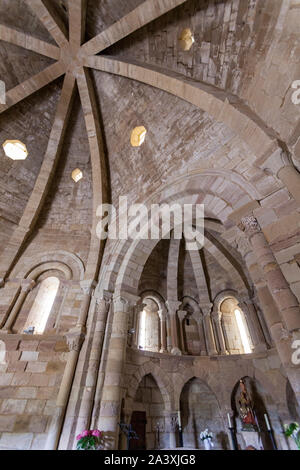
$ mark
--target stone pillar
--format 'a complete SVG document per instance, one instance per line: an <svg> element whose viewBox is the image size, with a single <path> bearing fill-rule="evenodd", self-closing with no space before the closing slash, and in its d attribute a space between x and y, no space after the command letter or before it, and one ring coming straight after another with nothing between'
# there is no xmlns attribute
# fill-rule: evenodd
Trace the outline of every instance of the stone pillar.
<svg viewBox="0 0 300 470"><path fill-rule="evenodd" d="M197 323L198 327L199 338L200 342L200 349L199 353L201 356L205 356L209 354L208 353L206 349L205 337L204 333L203 316L200 316L200 313L195 319Z"/></svg>
<svg viewBox="0 0 300 470"><path fill-rule="evenodd" d="M100 411L100 427L109 438L106 448L116 450L118 443L119 429L118 424L120 416L120 410L122 394L122 381L126 356L126 352L128 329L128 321L130 302L124 295L114 293L113 300L114 315L113 319L112 330L109 347L106 368L101 404ZM135 301L140 299L134 296L130 297L135 297Z"/></svg>
<svg viewBox="0 0 300 470"><path fill-rule="evenodd" d="M93 280L85 280L80 283L84 293L80 313L75 327L65 335L69 348L68 357L60 387L56 401L56 409L51 422L45 446L45 450L53 450L57 449L64 420L65 412L67 407L78 359L83 342L85 338L86 328L86 324L92 292L96 284Z"/></svg>
<svg viewBox="0 0 300 470"><path fill-rule="evenodd" d="M172 344L171 354L177 355L181 355L181 352L179 348L178 333L177 328L176 313L178 309L181 304L181 302L177 301L167 301L166 303L168 310L170 322L171 332L171 346Z"/></svg>
<svg viewBox="0 0 300 470"><path fill-rule="evenodd" d="M272 338L263 313L257 295L255 295L252 299L254 304L258 319L262 329L264 338L267 345L271 347L274 346L273 340Z"/></svg>
<svg viewBox="0 0 300 470"><path fill-rule="evenodd" d="M213 312L212 315L212 317L216 327L216 331L218 336L218 339L220 347L220 354L222 355L226 355L230 353L226 350L226 346L221 321L222 316L221 312Z"/></svg>
<svg viewBox="0 0 300 470"><path fill-rule="evenodd" d="M212 304L208 304L206 305L202 305L200 306L203 313L204 319L205 334L207 343L208 354L211 355L215 355L219 354L217 353L215 341L211 322L211 312Z"/></svg>
<svg viewBox="0 0 300 470"><path fill-rule="evenodd" d="M138 347L139 326L140 314L140 306L139 304L134 307L134 311L133 316L134 316L133 321L133 326L134 330L132 343L132 347L137 349Z"/></svg>
<svg viewBox="0 0 300 470"><path fill-rule="evenodd" d="M161 344L160 353L167 353L167 338L166 319L166 314L163 310L159 310L158 313L160 321L160 330Z"/></svg>
<svg viewBox="0 0 300 470"><path fill-rule="evenodd" d="M285 278L261 229L255 217L253 216L249 216L242 219L242 226L248 235L251 244L258 264L264 273L267 285L276 304L283 320L288 330L292 332L300 329L300 309L297 299L291 290L288 283Z"/></svg>
<svg viewBox="0 0 300 470"><path fill-rule="evenodd" d="M78 358L85 335L79 331L73 331L65 335L69 349L68 357L56 402L56 407L51 420L50 427L47 433L47 438L45 446L45 450L55 450L58 446L60 435L64 420L64 416L70 392Z"/></svg>
<svg viewBox="0 0 300 470"><path fill-rule="evenodd" d="M170 354L172 349L171 329L170 322L170 318L168 314L166 316L167 337L167 350Z"/></svg>
<svg viewBox="0 0 300 470"><path fill-rule="evenodd" d="M112 302L111 302L107 317L105 329L103 345L99 368L97 378L96 390L95 394L94 403L91 422L91 429L99 428L99 417L101 401L102 394L105 375L105 372L109 347L109 343L111 335L112 328L113 314Z"/></svg>
<svg viewBox="0 0 300 470"><path fill-rule="evenodd" d="M181 342L181 350L183 354L188 354L188 352L185 347L184 336L183 326L183 322L186 316L187 312L182 310L178 310L177 313L179 321L180 336Z"/></svg>
<svg viewBox="0 0 300 470"><path fill-rule="evenodd" d="M292 358L295 350L293 346L295 340L300 340L300 335L299 331L300 323L300 314L298 302L294 295L291 291L262 232L256 219L252 215L242 219L242 225L247 232L250 240L257 263L261 268L265 277L266 285L256 285L258 298L262 306L266 321L277 349L279 356L288 376L298 402L300 405L300 369L299 365L294 363Z"/></svg>
<svg viewBox="0 0 300 470"><path fill-rule="evenodd" d="M1 332L4 333L8 333L8 334L12 333L12 328L20 311L25 300L28 294L33 288L36 284L34 280L30 279L26 279L21 281L21 290L17 299L6 320Z"/></svg>
<svg viewBox="0 0 300 470"><path fill-rule="evenodd" d="M101 356L107 316L112 296L110 292L105 291L102 295L96 298L96 323L91 348L88 362L86 368L88 372L86 376L80 406L77 417L76 429L74 433L74 436L78 435L83 429L89 429L91 417L92 408L95 396L95 392L97 380L99 364Z"/></svg>
<svg viewBox="0 0 300 470"><path fill-rule="evenodd" d="M240 307L243 311L245 315L249 329L250 334L254 349L254 352L261 352L266 350L267 348L264 337L257 315L255 308L252 302L248 299L245 299L238 303Z"/></svg>

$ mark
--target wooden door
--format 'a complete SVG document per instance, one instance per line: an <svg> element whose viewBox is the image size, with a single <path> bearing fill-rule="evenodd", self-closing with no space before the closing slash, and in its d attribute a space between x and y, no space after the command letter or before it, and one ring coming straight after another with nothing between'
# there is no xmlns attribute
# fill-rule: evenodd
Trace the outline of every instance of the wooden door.
<svg viewBox="0 0 300 470"><path fill-rule="evenodd" d="M131 439L129 449L132 450L146 450L146 412L142 411L134 411L132 414L131 423L132 429L137 433L138 437L138 439Z"/></svg>

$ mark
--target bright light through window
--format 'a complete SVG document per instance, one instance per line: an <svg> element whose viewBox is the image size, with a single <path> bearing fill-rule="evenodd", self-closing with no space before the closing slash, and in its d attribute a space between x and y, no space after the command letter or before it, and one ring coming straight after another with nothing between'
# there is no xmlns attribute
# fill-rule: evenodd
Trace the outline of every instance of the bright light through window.
<svg viewBox="0 0 300 470"><path fill-rule="evenodd" d="M21 141L17 140L6 140L3 145L3 148L6 156L14 160L24 160L28 157L28 152L26 146Z"/></svg>
<svg viewBox="0 0 300 470"><path fill-rule="evenodd" d="M34 326L34 334L41 334L44 332L48 318L50 313L58 290L59 284L59 279L55 277L48 277L41 283L40 287L33 304L24 328L24 330L30 327Z"/></svg>
<svg viewBox="0 0 300 470"><path fill-rule="evenodd" d="M139 346L143 348L145 348L146 338L146 313L144 309L141 313L140 319L139 332Z"/></svg>
<svg viewBox="0 0 300 470"><path fill-rule="evenodd" d="M242 319L240 310L239 309L235 309L235 315L237 323L241 338L242 343L244 350L245 353L247 354L252 352L251 349L247 335L244 324Z"/></svg>

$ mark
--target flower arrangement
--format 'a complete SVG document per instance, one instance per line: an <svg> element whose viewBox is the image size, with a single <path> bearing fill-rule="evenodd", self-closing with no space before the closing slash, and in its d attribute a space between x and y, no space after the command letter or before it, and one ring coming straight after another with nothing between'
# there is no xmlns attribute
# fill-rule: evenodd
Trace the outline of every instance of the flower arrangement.
<svg viewBox="0 0 300 470"><path fill-rule="evenodd" d="M206 439L212 440L213 435L212 433L207 430L209 429L205 429L205 431L201 432L200 435L201 440L204 441Z"/></svg>
<svg viewBox="0 0 300 470"><path fill-rule="evenodd" d="M287 424L284 426L285 430L285 436L288 437L292 437L294 440L299 450L300 450L300 427L298 423L297 422L293 422L288 425Z"/></svg>
<svg viewBox="0 0 300 470"><path fill-rule="evenodd" d="M207 430L209 429L204 429L206 430L200 433L200 438L204 444L205 450L211 450L212 447L214 447L214 445L212 441L213 435L212 433Z"/></svg>
<svg viewBox="0 0 300 470"><path fill-rule="evenodd" d="M103 436L103 432L97 429L93 430L86 430L84 431L80 434L76 436L77 441L77 450L96 450L99 446L101 442L101 440Z"/></svg>

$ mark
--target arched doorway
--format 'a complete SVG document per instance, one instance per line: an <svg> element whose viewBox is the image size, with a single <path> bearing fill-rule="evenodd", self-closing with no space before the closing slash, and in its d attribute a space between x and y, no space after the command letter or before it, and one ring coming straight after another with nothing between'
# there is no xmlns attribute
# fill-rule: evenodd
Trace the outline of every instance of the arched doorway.
<svg viewBox="0 0 300 470"><path fill-rule="evenodd" d="M204 445L200 438L200 433L206 429L213 433L213 442L216 449L225 449L229 447L227 435L224 428L219 406L218 402L214 394L205 382L198 378L193 377L184 386L181 393L180 400L181 419L183 434L183 444L185 448L204 449Z"/></svg>
<svg viewBox="0 0 300 470"><path fill-rule="evenodd" d="M144 376L140 383L135 396L133 404L133 410L131 420L132 429L137 433L139 439L132 439L130 442L130 449L135 450L156 449L165 447L167 444L167 439L165 435L165 419L164 414L165 406L163 398L156 381L152 375L150 374Z"/></svg>

